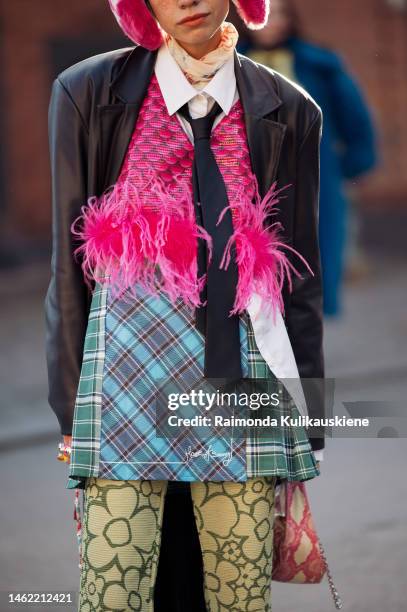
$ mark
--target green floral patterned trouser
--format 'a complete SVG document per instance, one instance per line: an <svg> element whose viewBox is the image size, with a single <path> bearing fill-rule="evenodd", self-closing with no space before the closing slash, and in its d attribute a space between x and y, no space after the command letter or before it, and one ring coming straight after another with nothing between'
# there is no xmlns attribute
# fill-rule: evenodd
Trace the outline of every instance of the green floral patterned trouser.
<svg viewBox="0 0 407 612"><path fill-rule="evenodd" d="M91 477L86 480L82 549L83 565L81 570L79 612L131 611L152 612L155 581L158 563L165 494L168 481L110 480ZM191 482L191 494L203 557L205 599L208 612L271 612L271 593L275 476L252 478L243 483L223 482Z"/></svg>

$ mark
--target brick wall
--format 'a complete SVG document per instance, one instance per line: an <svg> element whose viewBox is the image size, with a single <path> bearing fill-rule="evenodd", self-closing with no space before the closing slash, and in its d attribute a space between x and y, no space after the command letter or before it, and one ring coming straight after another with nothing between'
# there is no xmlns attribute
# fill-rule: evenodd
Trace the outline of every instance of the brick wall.
<svg viewBox="0 0 407 612"><path fill-rule="evenodd" d="M1 44L2 79L4 84L6 116L3 144L6 148L5 164L8 225L33 238L49 234L50 214L50 186L47 129L47 115L51 84L54 77L54 59L50 50L53 40L72 38L74 45L76 38L80 42L86 36L96 40L97 36L111 36L117 29L106 2L99 0L40 0L14 0L10 2L2 2L0 6L0 17L3 33Z"/></svg>

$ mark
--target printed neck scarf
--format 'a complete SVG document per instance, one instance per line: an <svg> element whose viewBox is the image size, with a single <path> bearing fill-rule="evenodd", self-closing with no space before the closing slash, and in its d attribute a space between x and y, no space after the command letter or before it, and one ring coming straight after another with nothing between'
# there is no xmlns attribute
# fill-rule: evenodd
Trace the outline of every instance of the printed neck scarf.
<svg viewBox="0 0 407 612"><path fill-rule="evenodd" d="M174 38L167 34L165 39L168 49L182 70L189 81L196 89L201 90L208 83L227 60L232 56L238 40L238 33L234 25L228 22L224 22L222 26L220 43L217 48L203 56L201 59L196 59L189 55L183 48Z"/></svg>

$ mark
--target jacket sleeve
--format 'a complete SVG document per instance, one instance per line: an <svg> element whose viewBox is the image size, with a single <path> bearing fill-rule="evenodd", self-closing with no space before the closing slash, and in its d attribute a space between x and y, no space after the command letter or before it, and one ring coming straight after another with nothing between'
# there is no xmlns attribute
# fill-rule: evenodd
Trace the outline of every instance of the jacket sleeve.
<svg viewBox="0 0 407 612"><path fill-rule="evenodd" d="M52 195L52 243L51 276L45 299L46 353L49 392L48 401L58 420L61 434L68 435L72 433L73 414L82 360L88 313L88 289L83 279L80 263L74 260L73 251L76 245L70 227L75 217L80 214L80 208L86 201L86 191L88 130L78 109L68 90L58 77L53 84L48 115L48 124Z"/></svg>
<svg viewBox="0 0 407 612"><path fill-rule="evenodd" d="M323 331L323 302L321 264L318 233L319 209L320 157L320 143L322 135L322 111L313 103L312 115L305 133L298 145L297 152L297 165L293 243L294 248L304 256L314 274L312 275L302 264L301 269L301 278L293 275L293 285L286 317L288 331L299 373L303 383L304 393L310 417L319 418L324 417L324 380ZM324 437L310 437L311 447L315 450L324 448ZM313 435L321 435L321 430L313 430Z"/></svg>

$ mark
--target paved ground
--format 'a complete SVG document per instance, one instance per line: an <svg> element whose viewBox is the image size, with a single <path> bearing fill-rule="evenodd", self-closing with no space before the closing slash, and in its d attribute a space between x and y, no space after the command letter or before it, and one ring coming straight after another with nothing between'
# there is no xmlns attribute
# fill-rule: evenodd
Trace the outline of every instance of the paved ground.
<svg viewBox="0 0 407 612"><path fill-rule="evenodd" d="M47 403L44 338L43 299L48 280L48 269L38 265L0 275L1 329L4 349L1 356L0 458L2 463L0 521L0 612L16 609L4 603L7 591L76 590L78 585L77 550L72 516L73 492L65 489L66 467L54 460L56 444L59 439L56 420ZM337 587L349 612L404 612L407 608L406 568L407 564L407 481L405 476L407 439L334 439L327 442L321 477L309 483L308 489L318 531L326 552ZM407 368L407 324L405 267L382 259L381 263L373 266L374 274L347 289L344 315L340 321L326 321L325 332L327 376L336 376L340 399L363 399L404 400ZM330 596L328 584L325 580L321 585L289 585L273 583L273 612L324 612L334 609ZM45 609L52 611L59 609L48 605Z"/></svg>

